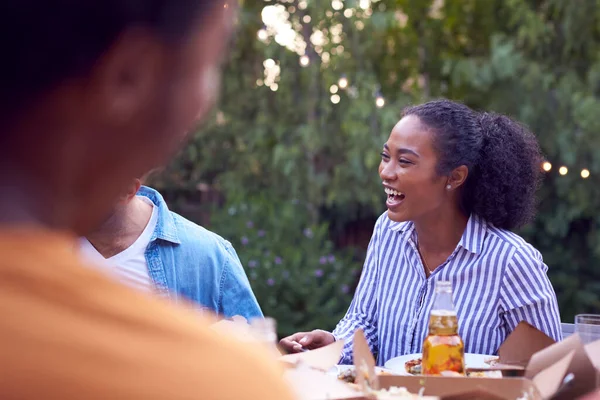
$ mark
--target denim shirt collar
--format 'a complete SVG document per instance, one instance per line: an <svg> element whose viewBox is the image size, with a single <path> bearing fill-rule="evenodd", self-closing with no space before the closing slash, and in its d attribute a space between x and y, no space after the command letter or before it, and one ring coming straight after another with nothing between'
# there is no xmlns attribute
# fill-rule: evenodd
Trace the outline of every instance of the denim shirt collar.
<svg viewBox="0 0 600 400"><path fill-rule="evenodd" d="M172 214L169 210L161 194L152 188L145 186L141 186L137 194L137 195L147 197L157 208L158 216L157 225L150 240L153 241L159 239L176 244L181 244L178 234L174 218Z"/></svg>

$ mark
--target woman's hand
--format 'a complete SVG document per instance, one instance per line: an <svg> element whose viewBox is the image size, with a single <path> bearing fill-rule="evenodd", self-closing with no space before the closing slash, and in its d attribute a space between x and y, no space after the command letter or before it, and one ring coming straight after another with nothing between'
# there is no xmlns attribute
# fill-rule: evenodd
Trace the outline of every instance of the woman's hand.
<svg viewBox="0 0 600 400"><path fill-rule="evenodd" d="M314 330L310 332L299 332L282 339L279 343L280 347L289 352L294 353L303 352L301 351L317 349L326 346L335 342L335 337L329 332L322 330Z"/></svg>

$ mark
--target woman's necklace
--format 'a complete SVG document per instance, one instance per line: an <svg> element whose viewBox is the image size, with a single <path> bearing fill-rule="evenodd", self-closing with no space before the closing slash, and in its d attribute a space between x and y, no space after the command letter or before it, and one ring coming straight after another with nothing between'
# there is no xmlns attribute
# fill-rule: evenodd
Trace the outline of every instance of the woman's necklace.
<svg viewBox="0 0 600 400"><path fill-rule="evenodd" d="M422 261L423 265L429 274L430 276L433 272L429 267L425 259L422 251L421 250L420 245L417 245L417 248Z"/></svg>

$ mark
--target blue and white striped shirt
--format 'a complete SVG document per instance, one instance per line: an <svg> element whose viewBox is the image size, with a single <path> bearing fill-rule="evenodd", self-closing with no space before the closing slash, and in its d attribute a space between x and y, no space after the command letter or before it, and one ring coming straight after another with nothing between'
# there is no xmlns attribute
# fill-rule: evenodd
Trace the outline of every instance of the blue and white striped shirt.
<svg viewBox="0 0 600 400"><path fill-rule="evenodd" d="M539 251L514 233L494 227L475 215L470 217L458 246L448 259L427 278L417 248L417 235L412 222L392 222L385 212L377 221L369 246L359 285L349 309L332 334L337 338L346 340L340 364L352 363L352 337L355 329L362 328L373 353L378 354L377 364L382 365L389 359L402 355L422 352L423 342L428 332L428 320L434 297L434 287L437 280L451 281L453 290L453 298L459 320L459 332L465 344L465 352L484 354L495 354L500 345L521 320L525 320L557 341L561 339L560 317L555 292L546 274L547 268Z"/></svg>

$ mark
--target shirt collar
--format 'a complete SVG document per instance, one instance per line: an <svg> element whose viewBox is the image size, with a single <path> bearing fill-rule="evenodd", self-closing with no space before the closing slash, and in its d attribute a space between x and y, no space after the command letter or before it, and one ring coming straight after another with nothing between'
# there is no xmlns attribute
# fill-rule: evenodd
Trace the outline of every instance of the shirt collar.
<svg viewBox="0 0 600 400"><path fill-rule="evenodd" d="M478 254L481 252L487 229L487 222L475 214L471 214L469 218L465 229L458 245L471 253ZM414 223L410 221L396 222L390 220L389 230L390 229L405 236L411 236L414 231Z"/></svg>
<svg viewBox="0 0 600 400"><path fill-rule="evenodd" d="M152 201L153 204L157 207L158 215L157 224L154 232L152 236L151 241L158 239L164 240L172 243L179 244L181 243L179 239L174 217L168 208L162 196L158 191L146 186L141 186L137 194L137 195L145 197Z"/></svg>
<svg viewBox="0 0 600 400"><path fill-rule="evenodd" d="M483 243L487 230L487 222L475 214L471 214L467 223L467 225L459 243L459 245L471 253L478 254L482 251Z"/></svg>

